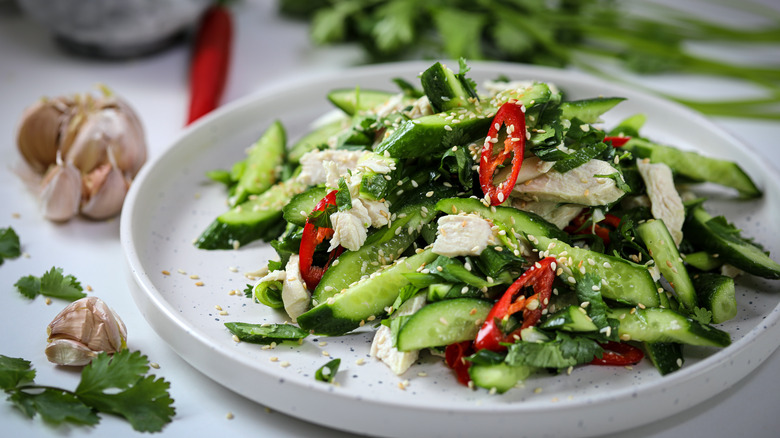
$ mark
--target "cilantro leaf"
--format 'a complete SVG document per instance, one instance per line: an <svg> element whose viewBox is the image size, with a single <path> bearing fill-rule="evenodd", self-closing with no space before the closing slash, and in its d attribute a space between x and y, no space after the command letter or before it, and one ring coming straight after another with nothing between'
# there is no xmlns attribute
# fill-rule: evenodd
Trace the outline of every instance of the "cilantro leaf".
<svg viewBox="0 0 780 438"><path fill-rule="evenodd" d="M35 370L31 366L31 362L20 358L11 358L0 354L0 389L8 391L13 389L19 386L33 381L36 374Z"/></svg>
<svg viewBox="0 0 780 438"><path fill-rule="evenodd" d="M699 307L695 307L693 314L689 315L691 317L702 324L706 325L712 323L712 312L705 308Z"/></svg>
<svg viewBox="0 0 780 438"><path fill-rule="evenodd" d="M609 325L607 318L607 312L608 308L603 299L599 290L594 290L594 286L601 285L601 279L593 274L588 272L581 280L577 282L575 288L576 294L580 304L587 302L586 310L593 323L600 329Z"/></svg>
<svg viewBox="0 0 780 438"><path fill-rule="evenodd" d="M328 383L332 383L334 380L339 368L340 364L340 359L336 358L328 362L318 369L316 370L315 375L316 380Z"/></svg>
<svg viewBox="0 0 780 438"><path fill-rule="evenodd" d="M18 291L27 298L33 299L38 295L42 295L54 298L58 298L73 301L86 297L80 282L72 275L63 275L61 268L53 267L42 276L38 277L31 275L20 278L15 284Z"/></svg>
<svg viewBox="0 0 780 438"><path fill-rule="evenodd" d="M73 394L66 391L49 388L39 393L30 393L23 391L16 391L8 398L31 419L37 412L44 421L53 424L60 424L64 422L87 425L96 425L99 421L99 416L88 406L81 401Z"/></svg>
<svg viewBox="0 0 780 438"><path fill-rule="evenodd" d="M79 399L99 411L121 416L128 420L136 431L159 432L165 424L170 422L176 410L171 406L173 402L168 393L170 384L161 378L155 380L155 375L144 376L149 368L147 358L137 351L122 350L111 356L100 354L91 363L83 369L81 380L75 392Z"/></svg>
<svg viewBox="0 0 780 438"><path fill-rule="evenodd" d="M338 190L336 194L336 204L339 211L343 211L348 210L352 208L352 201L350 192L344 177L340 177L338 181Z"/></svg>
<svg viewBox="0 0 780 438"><path fill-rule="evenodd" d="M600 355L603 350L601 346L594 340L578 336L573 336L560 332L556 332L556 339L546 342L532 342L520 341L510 346L505 361L509 366L519 366L523 365L536 367L561 369L592 361L596 355Z"/></svg>
<svg viewBox="0 0 780 438"><path fill-rule="evenodd" d="M15 231L10 227L6 228L0 228L0 265L2 265L5 258L15 258L21 256L20 243L19 238Z"/></svg>

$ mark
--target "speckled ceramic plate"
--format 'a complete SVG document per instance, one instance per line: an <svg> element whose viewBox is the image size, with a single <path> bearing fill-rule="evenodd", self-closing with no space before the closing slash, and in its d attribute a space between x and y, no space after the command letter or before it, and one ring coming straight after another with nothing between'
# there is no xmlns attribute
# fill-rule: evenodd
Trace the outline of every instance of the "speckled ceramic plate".
<svg viewBox="0 0 780 438"><path fill-rule="evenodd" d="M265 349L258 345L234 342L222 324L229 321L282 322L284 315L246 299L241 292L249 282L242 274L263 267L274 250L259 242L234 251L198 251L191 243L212 220L226 209L224 189L203 177L207 170L229 167L274 120L282 120L291 141L301 135L315 118L332 108L325 98L327 91L339 87L396 89L390 79L400 76L412 82L428 63L403 63L354 69L322 76L308 77L265 90L219 110L192 127L168 150L144 168L129 193L122 216L121 237L131 273L135 300L152 327L189 363L219 383L255 401L298 418L342 430L389 436L473 436L486 431L495 436L593 436L637 426L677 413L729 388L761 363L780 344L780 308L771 283L748 276L738 279L738 317L721 327L733 336L733 344L723 350L687 348L684 369L662 378L647 360L632 369L584 366L558 376L541 374L503 395L489 395L487 391L473 391L459 385L438 357L423 354L418 364L400 378L368 356L372 332L366 330L335 338L309 338L302 344ZM499 63L473 63L470 75L479 83L502 74L512 78L556 82L572 99L606 95L628 97L604 119L606 126L639 111L649 116L643 133L656 140L738 161L767 193L761 200L740 202L719 191L710 191L709 210L725 215L776 254L780 253L780 242L772 226L780 211L778 178L739 142L698 115L672 103L573 72ZM331 358L342 358L335 386L316 381L313 372Z"/></svg>

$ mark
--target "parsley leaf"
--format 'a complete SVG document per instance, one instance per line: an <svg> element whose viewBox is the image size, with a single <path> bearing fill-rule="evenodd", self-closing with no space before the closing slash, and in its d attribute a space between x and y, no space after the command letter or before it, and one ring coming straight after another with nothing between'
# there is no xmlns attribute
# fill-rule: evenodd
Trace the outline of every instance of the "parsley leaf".
<svg viewBox="0 0 780 438"><path fill-rule="evenodd" d="M80 282L72 275L63 275L61 268L53 267L42 276L38 277L31 275L20 278L15 285L18 291L26 297L32 299L39 295L73 301L86 297Z"/></svg>
<svg viewBox="0 0 780 438"><path fill-rule="evenodd" d="M712 312L705 308L699 307L695 307L693 313L689 316L701 323L706 325L712 323Z"/></svg>
<svg viewBox="0 0 780 438"><path fill-rule="evenodd" d="M0 265L2 265L5 258L15 258L21 255L19 238L15 231L10 227L6 228L0 228Z"/></svg>
<svg viewBox="0 0 780 438"><path fill-rule="evenodd" d="M145 432L157 432L170 421L175 413L168 391L170 384L161 378L156 379L154 375L145 375L149 370L148 359L140 353L123 350L111 356L101 352L91 363L82 370L81 381L75 391L34 384L35 371L28 360L0 355L0 385L8 396L8 400L30 418L39 415L44 421L54 424L68 423L82 425L96 425L100 420L98 413L118 415L127 419L135 430Z"/></svg>

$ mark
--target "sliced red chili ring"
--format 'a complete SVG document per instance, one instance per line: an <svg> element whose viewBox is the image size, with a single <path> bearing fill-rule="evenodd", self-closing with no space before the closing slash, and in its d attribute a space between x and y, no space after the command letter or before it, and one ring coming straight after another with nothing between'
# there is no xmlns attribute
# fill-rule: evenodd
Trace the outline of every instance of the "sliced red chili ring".
<svg viewBox="0 0 780 438"><path fill-rule="evenodd" d="M487 349L493 351L502 351L507 348L502 343L513 343L515 339L522 329L537 324L541 317L543 309L547 307L552 291L552 285L555 275L551 264L556 261L554 257L546 257L525 271L506 291L491 309L485 321L479 331L474 342L474 349ZM523 313L523 322L520 328L507 335L502 328L502 321L521 309ZM533 287L534 293L530 299L526 299L524 296L516 297L526 287ZM538 301L537 305L529 308L529 303L534 300ZM523 307L521 300L526 303Z"/></svg>
<svg viewBox="0 0 780 438"><path fill-rule="evenodd" d="M644 354L642 350L630 344L611 341L599 344L605 349L601 358L595 357L591 363L595 365L616 366L623 366L634 365L638 363L644 358Z"/></svg>
<svg viewBox="0 0 780 438"><path fill-rule="evenodd" d="M455 371L458 382L464 385L468 385L468 383L471 379L468 370L470 368L471 362L464 360L464 357L469 356L475 352L471 341L466 341L449 345L445 349L445 361L448 366Z"/></svg>
<svg viewBox="0 0 780 438"><path fill-rule="evenodd" d="M313 290L317 285L333 260L340 255L343 250L340 246L329 253L329 259L323 267L313 265L314 252L319 244L333 236L334 232L333 228L323 227L319 227L312 222L308 217L302 233L302 235L299 251L299 267L301 275L309 290ZM330 205L336 206L336 196L337 190L333 190L315 205L314 211L323 211Z"/></svg>
<svg viewBox="0 0 780 438"><path fill-rule="evenodd" d="M526 137L526 125L524 108L520 102L510 101L501 106L494 117L485 142L481 151L479 170L480 185L485 196L489 201L491 205L498 205L504 202L509 196L516 183L523 160ZM494 183L495 171L511 156L512 169L509 177L497 186ZM501 126L505 126L506 137L503 143L504 147L499 153L494 155L494 145L498 139Z"/></svg>
<svg viewBox="0 0 780 438"><path fill-rule="evenodd" d="M611 145L616 148L624 146L631 138L632 137L626 136L605 136L604 141L606 143L612 144Z"/></svg>
<svg viewBox="0 0 780 438"><path fill-rule="evenodd" d="M618 217L609 213L606 214L604 219L595 224L586 228L583 227L591 216L591 213L584 213L577 216L564 230L570 234L578 235L587 234L595 234L603 240L605 244L609 244L610 240L610 229L599 224L604 223L614 228L619 226L621 219Z"/></svg>

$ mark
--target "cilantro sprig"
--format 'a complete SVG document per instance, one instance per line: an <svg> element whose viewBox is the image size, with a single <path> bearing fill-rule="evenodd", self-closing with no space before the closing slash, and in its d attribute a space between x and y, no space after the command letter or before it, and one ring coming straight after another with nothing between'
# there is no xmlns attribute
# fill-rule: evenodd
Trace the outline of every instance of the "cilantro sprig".
<svg viewBox="0 0 780 438"><path fill-rule="evenodd" d="M148 358L137 351L122 350L111 356L102 352L82 370L81 380L75 391L33 383L37 374L30 361L0 355L0 388L8 395L7 399L31 419L37 414L46 422L57 425L64 423L93 426L99 423L101 414L115 415L126 419L137 432L159 432L175 415L173 400L168 393L170 383L153 375L146 375L149 370Z"/></svg>
<svg viewBox="0 0 780 438"><path fill-rule="evenodd" d="M72 275L64 275L62 268L52 267L49 271L45 273L40 277L30 275L20 278L14 285L21 294L26 297L32 299L39 295L73 301L77 300L86 296L83 292L83 288L80 282Z"/></svg>
<svg viewBox="0 0 780 438"><path fill-rule="evenodd" d="M10 227L6 228L0 228L0 265L2 265L5 259L17 258L21 255L19 235Z"/></svg>

